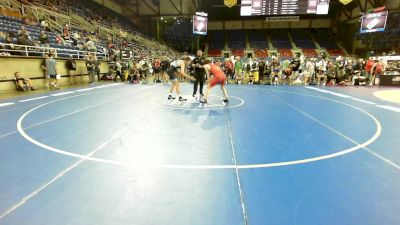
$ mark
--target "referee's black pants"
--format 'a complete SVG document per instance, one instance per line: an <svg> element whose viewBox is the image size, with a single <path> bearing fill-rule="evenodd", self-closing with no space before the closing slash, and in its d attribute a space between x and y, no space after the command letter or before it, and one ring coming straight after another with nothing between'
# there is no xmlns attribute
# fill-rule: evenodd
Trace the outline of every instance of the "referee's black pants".
<svg viewBox="0 0 400 225"><path fill-rule="evenodd" d="M195 79L196 79L194 83L193 96L196 95L198 87L199 83L200 85L200 90L199 90L201 95L203 95L203 88L205 81L205 75L202 73L195 73L194 75Z"/></svg>

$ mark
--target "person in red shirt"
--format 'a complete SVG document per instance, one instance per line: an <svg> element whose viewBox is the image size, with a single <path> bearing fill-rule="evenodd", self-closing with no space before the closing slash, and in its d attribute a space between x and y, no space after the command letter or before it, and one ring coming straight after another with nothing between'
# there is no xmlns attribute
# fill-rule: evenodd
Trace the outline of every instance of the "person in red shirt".
<svg viewBox="0 0 400 225"><path fill-rule="evenodd" d="M228 77L230 77L230 79L234 79L234 66L232 61L230 60L232 59L226 59L225 63L225 67L226 71Z"/></svg>
<svg viewBox="0 0 400 225"><path fill-rule="evenodd" d="M57 35L55 39L56 44L58 45L62 45L63 44L63 40L61 36L62 35Z"/></svg>
<svg viewBox="0 0 400 225"><path fill-rule="evenodd" d="M159 58L157 58L153 61L153 65L152 65L154 73L154 81L158 83L159 82L161 82L161 62Z"/></svg>
<svg viewBox="0 0 400 225"><path fill-rule="evenodd" d="M369 57L369 58L366 63L365 66L365 70L367 79L371 79L371 75L372 75L371 73L373 65L374 65L374 61L372 57Z"/></svg>
<svg viewBox="0 0 400 225"><path fill-rule="evenodd" d="M218 61L214 64L211 64L211 61L207 58L204 62L204 66L203 66L205 70L207 75L207 79L209 82L206 93L204 97L200 102L203 103L207 103L207 100L209 96L211 90L216 84L220 84L223 92L224 97L223 101L228 103L228 96L227 91L225 87L226 77L222 69L221 68L221 63L222 62ZM214 75L211 79L210 74Z"/></svg>
<svg viewBox="0 0 400 225"><path fill-rule="evenodd" d="M383 73L385 70L386 65L385 64L383 59L380 59L378 63L377 61L373 66L371 70L373 72L373 76L370 85L373 85L374 83L379 84L380 80L380 76L384 74ZM375 82L375 77L378 80L376 81Z"/></svg>

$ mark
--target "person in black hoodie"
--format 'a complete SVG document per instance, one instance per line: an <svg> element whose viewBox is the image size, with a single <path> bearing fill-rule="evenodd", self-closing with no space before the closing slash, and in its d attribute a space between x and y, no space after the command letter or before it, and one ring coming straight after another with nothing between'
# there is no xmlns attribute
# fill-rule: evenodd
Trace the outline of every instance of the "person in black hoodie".
<svg viewBox="0 0 400 225"><path fill-rule="evenodd" d="M74 57L73 59L73 55L70 55L69 59L67 60L66 65L68 70L70 82L69 81L70 85L72 85L77 84L76 79L76 63Z"/></svg>
<svg viewBox="0 0 400 225"><path fill-rule="evenodd" d="M266 65L264 61L260 59L258 64L259 78L259 82L257 83L261 84L261 79L262 81L264 77L264 73Z"/></svg>
<svg viewBox="0 0 400 225"><path fill-rule="evenodd" d="M366 77L363 73L364 63L363 64L363 59L359 59L355 64L353 68L353 74L352 81L352 85L366 85Z"/></svg>

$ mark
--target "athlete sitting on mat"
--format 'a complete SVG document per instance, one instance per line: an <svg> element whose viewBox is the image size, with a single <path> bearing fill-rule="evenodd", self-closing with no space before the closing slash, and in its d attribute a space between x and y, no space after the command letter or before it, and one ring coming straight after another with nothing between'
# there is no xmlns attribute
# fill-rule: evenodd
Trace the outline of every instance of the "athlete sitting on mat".
<svg viewBox="0 0 400 225"><path fill-rule="evenodd" d="M228 96L227 91L225 87L226 77L220 66L221 66L221 62L219 61L215 63L217 64L211 64L211 60L207 59L204 61L204 65L203 67L205 70L207 75L208 85L206 93L204 97L200 102L203 103L207 103L207 100L209 96L211 90L216 84L220 84L223 92L224 97L223 101L228 103ZM210 76L210 73L214 75L212 79Z"/></svg>
<svg viewBox="0 0 400 225"><path fill-rule="evenodd" d="M22 91L26 91L30 89L31 90L36 90L32 85L31 80L28 78L23 78L20 74L20 72L15 72L15 81L17 89L17 90Z"/></svg>
<svg viewBox="0 0 400 225"><path fill-rule="evenodd" d="M174 88L176 92L179 97L179 101L185 101L188 99L184 99L180 94L179 84L178 77L185 77L191 80L195 81L195 78L186 74L185 69L186 65L188 65L190 61L190 57L184 57L180 60L176 60L172 62L171 61L170 67L167 72L172 83L168 97L168 100L176 99L172 95Z"/></svg>

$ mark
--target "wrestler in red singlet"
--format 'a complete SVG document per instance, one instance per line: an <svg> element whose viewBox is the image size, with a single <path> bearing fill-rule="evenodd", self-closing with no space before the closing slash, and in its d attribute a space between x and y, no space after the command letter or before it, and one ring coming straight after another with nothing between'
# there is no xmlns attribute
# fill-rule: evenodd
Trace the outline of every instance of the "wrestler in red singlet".
<svg viewBox="0 0 400 225"><path fill-rule="evenodd" d="M210 82L210 86L213 87L217 84L219 84L224 85L226 81L226 77L224 73L220 67L214 64L210 64L210 73L214 74L214 76Z"/></svg>
<svg viewBox="0 0 400 225"><path fill-rule="evenodd" d="M207 79L210 79L210 74L214 74L214 76L210 81L207 87L207 90L205 95L203 99L200 100L200 103L207 103L207 100L209 96L211 89L217 84L221 84L221 89L223 93L224 97L223 101L228 104L228 96L227 91L225 87L226 77L220 66L222 62L217 61L215 64L211 64L209 59L207 59L203 62L205 63L204 67L207 75Z"/></svg>

